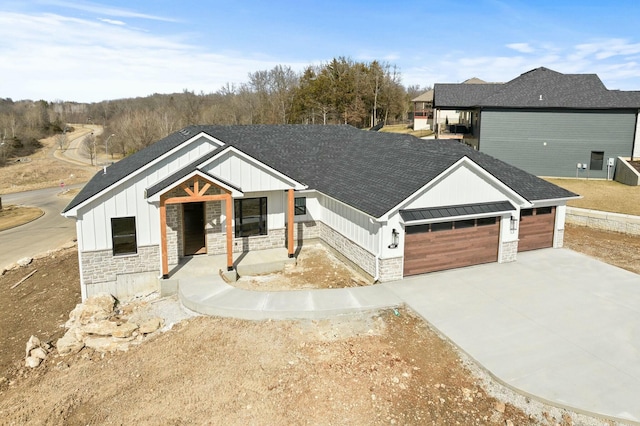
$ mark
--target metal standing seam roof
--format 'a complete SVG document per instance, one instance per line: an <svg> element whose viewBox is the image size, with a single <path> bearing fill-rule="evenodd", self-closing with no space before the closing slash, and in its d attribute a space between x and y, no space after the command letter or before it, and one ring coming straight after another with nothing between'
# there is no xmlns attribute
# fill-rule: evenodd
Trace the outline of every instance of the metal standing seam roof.
<svg viewBox="0 0 640 426"><path fill-rule="evenodd" d="M517 210L509 201L500 201L496 202L481 203L458 205L426 208L410 209L400 210L400 215L404 223L444 218L451 218L474 215L487 214Z"/></svg>
<svg viewBox="0 0 640 426"><path fill-rule="evenodd" d="M575 194L458 142L445 140L425 141L409 135L363 131L347 125L241 125L237 126L189 126L122 160L107 168L107 173L98 172L63 211L66 212L121 181L134 172L168 151L203 132L233 147L292 179L376 218L381 217L462 158L466 156L528 201L576 197ZM190 172L198 161L160 182L159 186Z"/></svg>

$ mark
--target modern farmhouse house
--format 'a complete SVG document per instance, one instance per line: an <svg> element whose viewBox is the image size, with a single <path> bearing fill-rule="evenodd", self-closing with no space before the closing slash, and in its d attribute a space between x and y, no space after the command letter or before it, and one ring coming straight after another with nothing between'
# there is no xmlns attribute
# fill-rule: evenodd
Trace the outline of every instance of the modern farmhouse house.
<svg viewBox="0 0 640 426"><path fill-rule="evenodd" d="M596 74L564 74L542 67L525 73L507 83L465 84L435 84L433 103L436 118L448 111L456 111L460 114L459 124L466 127L462 140L476 149L539 176L613 178L618 157L627 158L640 156L638 113L640 109L640 91L608 90Z"/></svg>
<svg viewBox="0 0 640 426"><path fill-rule="evenodd" d="M126 289L142 291L159 287L185 256L225 254L229 271L243 252L283 246L292 257L297 246L307 239L321 240L376 281L398 280L406 276L488 262L516 261L517 251L562 246L566 201L577 195L455 141L425 141L406 135L362 131L349 126L258 125L250 126L189 126L97 173L64 210L63 215L76 220L83 299L101 290L117 295Z"/></svg>

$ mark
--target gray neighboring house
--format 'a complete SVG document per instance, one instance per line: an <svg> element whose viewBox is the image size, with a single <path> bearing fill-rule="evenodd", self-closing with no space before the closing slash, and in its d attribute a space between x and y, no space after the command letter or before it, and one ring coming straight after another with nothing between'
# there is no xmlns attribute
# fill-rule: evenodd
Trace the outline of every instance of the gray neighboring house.
<svg viewBox="0 0 640 426"><path fill-rule="evenodd" d="M616 157L636 157L640 155L640 147L638 141L638 112L640 108L640 91L608 90L596 74L564 74L542 67L525 73L507 83L499 84L434 84L434 107L436 111L455 110L465 117L461 122L467 129L463 142L483 152L538 176L614 178Z"/></svg>

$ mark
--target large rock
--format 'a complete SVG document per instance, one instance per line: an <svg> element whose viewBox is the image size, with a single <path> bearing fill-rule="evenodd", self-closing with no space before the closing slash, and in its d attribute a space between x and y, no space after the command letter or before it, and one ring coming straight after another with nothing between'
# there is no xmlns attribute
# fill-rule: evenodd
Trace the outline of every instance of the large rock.
<svg viewBox="0 0 640 426"><path fill-rule="evenodd" d="M110 337L99 336L93 337L94 336L89 336L85 338L84 343L87 347L95 350L99 352L113 352L117 350L124 351L128 351L129 343L133 338L123 339L118 339Z"/></svg>
<svg viewBox="0 0 640 426"><path fill-rule="evenodd" d="M34 357L39 359L41 360L45 360L47 356L47 352L41 347L40 347L33 349L30 353L30 357Z"/></svg>
<svg viewBox="0 0 640 426"><path fill-rule="evenodd" d="M56 345L59 355L67 355L74 354L78 352L85 346L84 342L76 338L76 334L74 329L71 329L66 332L64 336L58 340Z"/></svg>
<svg viewBox="0 0 640 426"><path fill-rule="evenodd" d="M139 328L138 331L143 334L147 334L152 333L159 329L163 324L163 319L158 317L154 317L146 320L139 324Z"/></svg>
<svg viewBox="0 0 640 426"><path fill-rule="evenodd" d="M39 366L42 361L42 359L35 357L30 356L25 359L25 365L30 368L35 368Z"/></svg>
<svg viewBox="0 0 640 426"><path fill-rule="evenodd" d="M108 319L112 315L114 310L115 300L110 294L102 293L89 298L83 303L77 305L71 312L69 316L69 320L65 325L66 328L70 328L77 324L87 324L91 322Z"/></svg>
<svg viewBox="0 0 640 426"><path fill-rule="evenodd" d="M107 320L99 320L99 321L86 324L78 327L83 336L90 335L107 336L111 336L118 327L117 323ZM78 336L78 333L75 335Z"/></svg>
<svg viewBox="0 0 640 426"><path fill-rule="evenodd" d="M27 357L30 356L30 352L34 349L40 347L41 345L40 339L35 336L32 335L29 339L26 345L26 352L25 356Z"/></svg>
<svg viewBox="0 0 640 426"><path fill-rule="evenodd" d="M32 261L33 259L30 257L26 257L19 259L16 263L21 267L25 267L29 265Z"/></svg>
<svg viewBox="0 0 640 426"><path fill-rule="evenodd" d="M130 322L126 322L117 326L111 335L115 338L127 338L132 336L132 335L139 327L135 324Z"/></svg>

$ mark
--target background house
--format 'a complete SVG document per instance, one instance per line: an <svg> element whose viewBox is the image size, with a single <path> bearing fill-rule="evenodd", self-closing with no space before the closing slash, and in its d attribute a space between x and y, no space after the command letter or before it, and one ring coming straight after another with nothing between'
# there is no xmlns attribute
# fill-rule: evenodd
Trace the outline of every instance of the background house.
<svg viewBox="0 0 640 426"><path fill-rule="evenodd" d="M466 117L461 121L469 127L462 140L474 148L539 176L591 177L600 178L613 177L616 158L640 155L640 147L636 140L638 136L638 111L640 107L640 92L608 90L596 74L564 74L544 68L537 68L503 84L435 84L434 89L434 111L461 110Z"/></svg>
<svg viewBox="0 0 640 426"><path fill-rule="evenodd" d="M244 252L285 246L290 257L304 240L320 240L374 281L391 281L410 275L489 262L508 262L516 260L518 251L563 245L565 202L577 195L454 141L424 141L409 135L362 131L349 126L262 125L258 126L190 126L167 137L96 174L62 213L76 222L83 299L103 290L122 298L159 288L159 281L170 276L184 256L226 254L228 270Z"/></svg>
<svg viewBox="0 0 640 426"><path fill-rule="evenodd" d="M434 90L430 89L412 100L414 104L414 111L413 130L419 130L428 129L437 130L434 124L439 124L441 133L449 133L448 125L454 125L465 121L465 115L456 110L442 110L438 111L438 116L434 122L434 111L433 106ZM475 77L464 81L460 84L489 84L482 80Z"/></svg>

